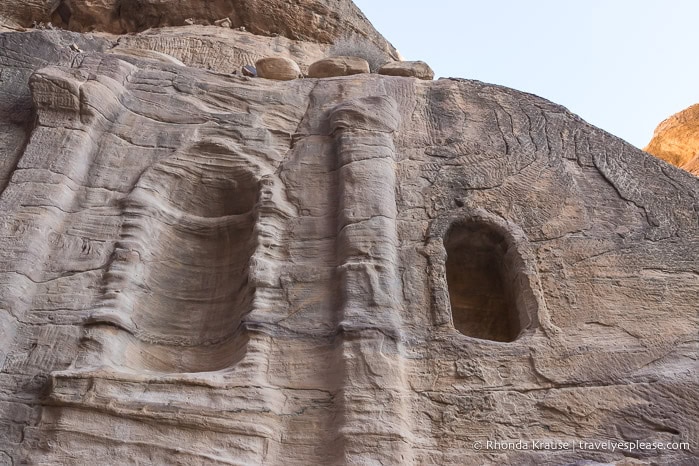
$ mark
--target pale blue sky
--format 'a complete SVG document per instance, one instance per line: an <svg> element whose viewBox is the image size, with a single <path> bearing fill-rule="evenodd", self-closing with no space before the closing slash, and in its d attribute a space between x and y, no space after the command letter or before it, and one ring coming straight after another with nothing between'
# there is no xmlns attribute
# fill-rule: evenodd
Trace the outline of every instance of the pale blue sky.
<svg viewBox="0 0 699 466"><path fill-rule="evenodd" d="M642 148L648 143L657 124L672 114L699 101L699 0L478 0L353 0L378 30L409 60L424 60L430 64L438 76L467 78L503 85L538 95L563 105L589 122Z"/></svg>

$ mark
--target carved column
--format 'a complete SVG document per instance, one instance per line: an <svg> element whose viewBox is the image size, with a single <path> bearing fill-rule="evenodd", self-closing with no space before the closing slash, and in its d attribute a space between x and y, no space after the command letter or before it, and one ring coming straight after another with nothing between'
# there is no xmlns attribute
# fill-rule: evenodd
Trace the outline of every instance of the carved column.
<svg viewBox="0 0 699 466"><path fill-rule="evenodd" d="M388 97L370 97L353 100L335 107L329 120L337 145L339 190L337 253L341 299L339 325L342 341L341 357L343 373L340 389L342 419L338 421L338 437L342 444L343 460L349 464L366 462L367 445L372 444L373 459L385 464L410 461L408 412L406 408L405 381L401 352L401 291L398 267L398 249L395 164L396 158L393 136L401 121L395 101Z"/></svg>

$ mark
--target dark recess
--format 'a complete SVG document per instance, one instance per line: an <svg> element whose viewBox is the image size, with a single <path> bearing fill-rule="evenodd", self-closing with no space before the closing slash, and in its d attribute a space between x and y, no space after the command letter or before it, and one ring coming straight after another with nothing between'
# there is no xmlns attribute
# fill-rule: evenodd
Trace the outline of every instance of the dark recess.
<svg viewBox="0 0 699 466"><path fill-rule="evenodd" d="M508 254L508 243L502 234L489 225L476 222L467 222L452 226L445 238L445 245L447 253L446 270L454 328L465 335L481 339L503 342L510 342L515 340L522 331L520 314L516 308L516 299L514 287L516 275L515 265L511 263L512 254Z"/></svg>

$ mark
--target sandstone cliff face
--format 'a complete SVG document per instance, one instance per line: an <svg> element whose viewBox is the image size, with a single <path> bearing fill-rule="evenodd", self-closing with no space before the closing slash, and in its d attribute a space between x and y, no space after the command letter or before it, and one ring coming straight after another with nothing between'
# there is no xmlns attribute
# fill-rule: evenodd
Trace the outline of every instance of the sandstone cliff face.
<svg viewBox="0 0 699 466"><path fill-rule="evenodd" d="M690 107L672 116L661 123L656 129L652 139L644 150L699 177L699 104Z"/></svg>
<svg viewBox="0 0 699 466"><path fill-rule="evenodd" d="M52 24L58 27L79 32L106 32L120 34L170 26L183 26L187 24L210 25L224 18L230 18L232 28L243 27L255 34L263 36L280 35L290 39L330 44L340 38L353 37L359 41L367 41L385 51L394 58L398 58L396 50L381 36L351 0L212 0L202 1L180 0L33 0L21 1L7 0L0 8L0 24L10 28L31 27L35 22Z"/></svg>
<svg viewBox="0 0 699 466"><path fill-rule="evenodd" d="M243 66L252 64L265 57L282 57L289 58L297 62L303 72L307 72L309 66L315 61L327 56L329 45L291 40L281 36L275 37L267 37L255 35L248 32L213 26L188 26L175 28L164 28L147 31L142 33L120 36L102 35L98 36L112 41L111 53L123 54L133 50L141 50L156 51L170 56L182 62L186 66L200 68L227 74L239 73Z"/></svg>
<svg viewBox="0 0 699 466"><path fill-rule="evenodd" d="M66 30L0 34L0 168L0 458L7 463L66 464L361 464L691 464L698 452L697 299L699 288L699 180L591 126L555 104L511 89L465 80L426 81L366 74L336 78L277 81L236 76L115 50L113 37L87 37ZM525 451L489 448L486 440L690 442L685 449L616 451L603 448ZM161 36L185 34L185 30L165 29ZM126 35L118 45L141 39Z"/></svg>

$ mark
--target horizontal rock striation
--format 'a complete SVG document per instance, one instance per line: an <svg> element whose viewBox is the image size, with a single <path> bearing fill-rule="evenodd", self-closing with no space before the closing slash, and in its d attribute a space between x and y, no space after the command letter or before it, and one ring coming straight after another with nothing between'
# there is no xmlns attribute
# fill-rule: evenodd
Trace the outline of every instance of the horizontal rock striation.
<svg viewBox="0 0 699 466"><path fill-rule="evenodd" d="M330 44L341 38L352 37L357 41L371 43L394 59L398 58L396 50L376 30L351 0L272 0L209 0L205 2L180 0L30 0L26 1L8 1L0 11L0 24L4 23L11 28L23 27L28 29L35 23L51 23L55 26L78 32L105 32L119 34L144 31L148 29L191 24L212 25L225 18L230 19L230 26L234 28L243 27L254 34L264 36L279 35L289 39Z"/></svg>
<svg viewBox="0 0 699 466"><path fill-rule="evenodd" d="M116 54L123 53L123 49L151 50L166 54L189 66L227 74L240 73L242 66L254 64L257 60L269 57L287 58L297 62L304 73L314 61L321 59L326 55L329 47L325 44L291 40L281 36L275 37L268 37L256 35L247 32L212 26L185 26L187 27L168 28L146 31L142 33L125 35L117 37L107 36L117 42L111 51Z"/></svg>
<svg viewBox="0 0 699 466"><path fill-rule="evenodd" d="M699 278L699 180L580 120L561 107L532 95L475 81L448 79L431 81L371 74L287 81L247 78L129 54L105 53L114 43L59 30L0 34L0 106L19 109L1 113L0 258L0 459L11 464L112 464L126 461L154 464L562 464L603 463L690 464L697 455L699 379L696 373ZM606 449L513 450L487 447L487 440L642 441L688 443L676 449L623 451Z"/></svg>

